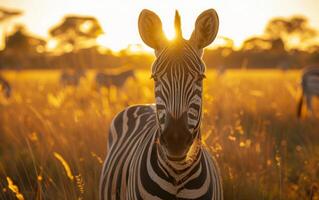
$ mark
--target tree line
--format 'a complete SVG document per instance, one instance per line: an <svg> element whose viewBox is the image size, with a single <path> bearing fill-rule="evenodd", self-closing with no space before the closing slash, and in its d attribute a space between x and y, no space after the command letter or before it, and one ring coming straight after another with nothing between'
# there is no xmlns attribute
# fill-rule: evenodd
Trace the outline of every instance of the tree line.
<svg viewBox="0 0 319 200"><path fill-rule="evenodd" d="M49 38L39 38L29 33L23 25L18 25L11 34L4 36L5 47L0 53L0 69L31 69L84 68L114 68L125 65L129 65L137 69L149 68L154 58L153 55L146 53L131 53L128 48L116 54L109 49L99 46L97 39L105 32L96 18L89 16L67 15L60 22L52 26L49 31ZM316 29L310 26L308 19L303 16L294 16L286 18L280 17L271 19L266 26L263 35L255 36L246 39L243 43L240 48L235 48L232 39L225 37L217 37L221 44L205 50L204 59L208 68L277 68L288 69L301 68L312 63L319 63L319 55L318 32ZM0 25L4 26L4 24L18 16L23 14L22 12L0 8Z"/></svg>

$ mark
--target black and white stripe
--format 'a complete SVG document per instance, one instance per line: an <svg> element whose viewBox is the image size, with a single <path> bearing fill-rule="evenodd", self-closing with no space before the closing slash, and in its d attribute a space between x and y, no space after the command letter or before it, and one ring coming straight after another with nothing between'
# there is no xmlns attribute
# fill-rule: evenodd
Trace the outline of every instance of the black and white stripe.
<svg viewBox="0 0 319 200"><path fill-rule="evenodd" d="M155 82L155 91L157 114L159 124L162 130L164 129L167 111L171 113L173 117L178 118L186 111L188 115L188 127L192 133L194 129L199 128L199 119L201 115L202 97L202 81L205 76L204 74L205 70L205 65L197 55L190 45L185 42L181 42L177 47L173 46L162 51L153 65L152 72L152 76Z"/></svg>
<svg viewBox="0 0 319 200"><path fill-rule="evenodd" d="M303 100L306 98L306 103L307 111L311 114L313 114L312 98L316 96L319 97L319 66L311 66L304 69L302 76L301 87L302 85L302 94L299 101L298 105L297 112L298 117L301 117L302 113Z"/></svg>
<svg viewBox="0 0 319 200"><path fill-rule="evenodd" d="M222 187L219 175L218 167L215 161L201 145L197 146L198 149L193 156L193 161L186 160L178 162L170 161L164 156L158 141L159 133L156 124L156 108L152 105L140 105L127 108L116 116L111 125L109 134L108 151L108 155L103 167L100 185L100 199L145 199L149 200L156 199L222 199Z"/></svg>
<svg viewBox="0 0 319 200"><path fill-rule="evenodd" d="M147 200L194 199L206 200L210 199L217 200L223 199L222 182L217 164L213 157L208 153L202 144L200 131L202 107L202 86L205 70L205 66L201 59L202 48L211 43L215 37L218 29L218 20L216 12L212 9L202 13L196 23L193 35L190 40L184 40L181 34L179 13L175 17L175 27L178 34L176 39L172 42L167 42L162 38L161 25L159 18L152 12L148 10L143 10L139 19L140 33L144 42L155 49L157 58L152 67L152 77L155 83L155 105L137 105L126 108L115 117L110 126L106 159L103 168L100 181L100 200L118 199L125 200L134 200L143 199ZM213 26L210 21L215 22Z"/></svg>

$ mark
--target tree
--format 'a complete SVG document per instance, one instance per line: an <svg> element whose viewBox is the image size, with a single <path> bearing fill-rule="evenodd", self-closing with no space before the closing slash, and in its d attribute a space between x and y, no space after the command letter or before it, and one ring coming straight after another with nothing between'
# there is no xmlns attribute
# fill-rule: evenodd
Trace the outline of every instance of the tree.
<svg viewBox="0 0 319 200"><path fill-rule="evenodd" d="M278 39L272 39L271 42L271 49L274 51L281 52L285 51L285 46L284 41L280 38L276 38Z"/></svg>
<svg viewBox="0 0 319 200"><path fill-rule="evenodd" d="M94 17L72 16L66 16L61 23L54 27L49 31L50 35L57 41L57 48L64 51L68 51L77 50L84 47L88 47L92 46L96 44L96 40L99 35L103 34L103 30L99 23Z"/></svg>
<svg viewBox="0 0 319 200"><path fill-rule="evenodd" d="M309 26L308 19L304 17L300 16L292 16L294 17L286 18L275 18L270 21L267 25L265 29L265 33L269 38L274 39L280 39L284 42L285 46L289 49L296 48L306 48L312 40L316 37L317 33L315 29Z"/></svg>
<svg viewBox="0 0 319 200"><path fill-rule="evenodd" d="M5 47L4 44L5 46L6 31L7 27L6 26L6 22L8 22L11 18L19 16L23 13L22 12L17 10L14 10L6 8L1 8L0 6L0 23L3 27L3 31L2 34L3 34L2 38L5 38L1 41L0 41L0 50L1 48L1 43L2 41L3 45L3 49Z"/></svg>
<svg viewBox="0 0 319 200"><path fill-rule="evenodd" d="M250 50L256 51L269 50L272 48L272 44L271 40L259 37L252 37L250 38L249 38L243 42L242 49L243 50L245 51Z"/></svg>
<svg viewBox="0 0 319 200"><path fill-rule="evenodd" d="M4 53L7 57L8 60L5 62L9 62L12 67L19 69L30 67L34 67L35 63L34 59L41 57L44 54L38 54L43 52L45 48L46 43L45 40L40 39L36 37L32 36L28 33L27 32L23 26L20 26L16 27L14 32L6 38L6 47L4 51Z"/></svg>
<svg viewBox="0 0 319 200"><path fill-rule="evenodd" d="M6 8L1 8L0 6L0 22L2 22L11 18L14 17L21 15L22 13L21 11L8 9Z"/></svg>
<svg viewBox="0 0 319 200"><path fill-rule="evenodd" d="M16 31L11 35L9 35L6 39L6 50L12 51L18 53L16 52L20 52L24 54L36 53L40 48L44 49L44 47L46 43L44 40L31 36L26 32L24 27L20 25L16 27Z"/></svg>

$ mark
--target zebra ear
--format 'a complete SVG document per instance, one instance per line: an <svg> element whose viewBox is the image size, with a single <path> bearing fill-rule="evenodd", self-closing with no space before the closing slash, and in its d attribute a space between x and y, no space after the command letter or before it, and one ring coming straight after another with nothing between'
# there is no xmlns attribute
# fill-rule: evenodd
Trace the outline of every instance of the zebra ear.
<svg viewBox="0 0 319 200"><path fill-rule="evenodd" d="M149 10L145 9L143 10L142 10L139 16L138 23L139 33L141 37L145 44L146 44L150 47L156 50L160 50L161 49L165 46L166 42L166 38L164 33L162 29L162 23L159 17L153 12Z"/></svg>
<svg viewBox="0 0 319 200"><path fill-rule="evenodd" d="M195 24L195 29L192 34L190 40L189 40L193 47L199 50L202 49L207 46L213 42L217 34L219 26L219 19L217 13L214 9L210 9L201 13L198 17Z"/></svg>

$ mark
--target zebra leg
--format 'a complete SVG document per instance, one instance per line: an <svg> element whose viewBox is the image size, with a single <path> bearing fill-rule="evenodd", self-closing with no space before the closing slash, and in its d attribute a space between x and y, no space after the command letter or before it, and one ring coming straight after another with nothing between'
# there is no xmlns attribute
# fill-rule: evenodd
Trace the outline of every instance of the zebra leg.
<svg viewBox="0 0 319 200"><path fill-rule="evenodd" d="M310 115L313 116L313 112L312 101L312 95L306 95L307 107L307 109Z"/></svg>

